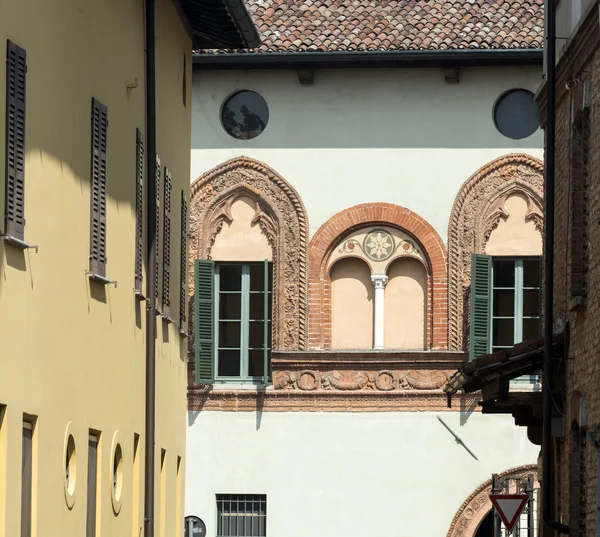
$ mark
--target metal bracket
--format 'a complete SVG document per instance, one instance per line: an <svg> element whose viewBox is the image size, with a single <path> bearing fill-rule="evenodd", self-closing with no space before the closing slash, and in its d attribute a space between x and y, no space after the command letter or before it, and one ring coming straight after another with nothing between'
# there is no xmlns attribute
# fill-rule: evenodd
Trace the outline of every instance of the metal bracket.
<svg viewBox="0 0 600 537"><path fill-rule="evenodd" d="M186 331L182 329L179 329L179 333L182 338L187 338L189 337Z"/></svg>
<svg viewBox="0 0 600 537"><path fill-rule="evenodd" d="M2 236L5 242L22 250L29 249L34 249L37 255L38 251L38 245L32 245L22 240L10 235L6 234L0 234L0 238Z"/></svg>
<svg viewBox="0 0 600 537"><path fill-rule="evenodd" d="M452 434L455 439L455 441L465 449L475 460L479 460L475 454L470 450L464 442L439 416L436 417L448 431Z"/></svg>
<svg viewBox="0 0 600 537"><path fill-rule="evenodd" d="M133 291L135 296L137 300L142 301L146 301L147 299L143 293L142 292L142 291L134 289Z"/></svg>
<svg viewBox="0 0 600 537"><path fill-rule="evenodd" d="M86 276L87 274L91 281L92 280L103 285L112 284L117 288L117 281L111 280L98 274L94 273L90 271L86 271Z"/></svg>
<svg viewBox="0 0 600 537"><path fill-rule="evenodd" d="M169 316L165 314L161 314L161 316L164 322L165 322L168 324L175 323L175 321L169 317Z"/></svg>

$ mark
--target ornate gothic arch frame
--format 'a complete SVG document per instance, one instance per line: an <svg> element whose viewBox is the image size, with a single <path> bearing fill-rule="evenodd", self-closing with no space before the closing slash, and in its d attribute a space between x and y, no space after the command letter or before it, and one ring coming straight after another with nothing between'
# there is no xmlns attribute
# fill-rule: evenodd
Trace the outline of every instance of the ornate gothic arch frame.
<svg viewBox="0 0 600 537"><path fill-rule="evenodd" d="M327 268L329 258L333 250L345 236L360 228L378 225L395 227L411 235L416 241L424 253L428 264L427 269L428 278L427 293L427 315L426 340L428 349L447 349L447 254L443 242L438 234L430 224L417 214L400 206L387 203L367 203L346 209L336 214L321 226L311 240L309 248L309 300L310 304L309 345L311 349L331 349L331 283L330 274Z"/></svg>
<svg viewBox="0 0 600 537"><path fill-rule="evenodd" d="M455 515L448 530L447 537L473 537L481 523L492 507L492 502L488 499L491 492L492 480L489 479L475 489L463 503ZM534 486L538 485L537 470L537 465L525 465L504 472L498 475L500 478L507 477L517 477L529 474L534 474Z"/></svg>
<svg viewBox="0 0 600 537"><path fill-rule="evenodd" d="M273 347L279 350L304 350L307 345L307 262L308 222L305 208L296 190L269 166L250 158L240 157L228 161L207 172L192 183L190 205L189 290L193 297L193 264L195 259L208 259L216 238L224 223L231 222L231 206L235 199L244 196L252 198L257 204L257 212L254 220L260 227L273 249L274 276L273 283ZM190 336L193 334L193 310L190 308ZM193 348L193 337L190 337L190 350Z"/></svg>
<svg viewBox="0 0 600 537"><path fill-rule="evenodd" d="M468 325L464 321L468 314L468 303L470 284L470 259L472 253L483 253L489 237L500 221L508 217L504 209L506 199L511 195L519 193L527 199L528 207L527 220L534 222L537 229L541 232L543 227L543 163L530 155L522 154L510 154L496 159L481 168L464 183L457 195L450 215L448 239L449 283L448 295L449 305L448 341L450 350L460 350L466 347L468 339Z"/></svg>

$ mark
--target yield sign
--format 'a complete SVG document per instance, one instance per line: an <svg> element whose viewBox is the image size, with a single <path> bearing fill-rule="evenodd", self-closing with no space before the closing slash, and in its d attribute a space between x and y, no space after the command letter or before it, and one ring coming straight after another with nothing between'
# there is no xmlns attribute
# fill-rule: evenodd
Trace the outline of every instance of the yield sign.
<svg viewBox="0 0 600 537"><path fill-rule="evenodd" d="M529 494L490 494L489 496L491 501L501 518L508 532L512 531L512 529L527 503L529 499Z"/></svg>

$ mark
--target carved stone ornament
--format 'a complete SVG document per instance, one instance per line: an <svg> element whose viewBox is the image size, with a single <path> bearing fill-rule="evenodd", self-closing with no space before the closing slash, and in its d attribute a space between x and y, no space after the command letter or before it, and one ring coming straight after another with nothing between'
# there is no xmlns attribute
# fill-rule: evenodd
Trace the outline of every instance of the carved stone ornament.
<svg viewBox="0 0 600 537"><path fill-rule="evenodd" d="M492 507L492 503L489 499L492 483L490 478L478 487L462 504L453 519L446 537L474 537L481 523ZM517 477L534 474L534 487L539 485L537 478L537 465L525 465L499 474L499 478L508 477Z"/></svg>
<svg viewBox="0 0 600 537"><path fill-rule="evenodd" d="M241 156L226 162L207 172L191 184L190 214L189 283L190 297L193 297L193 264L195 259L210 259L211 249L224 223L231 222L231 204L242 196L252 198L257 204L257 212L253 222L258 224L273 249L274 278L273 329L273 345L275 349L300 350L307 348L307 264L308 222L305 208L298 194L293 187L271 168L261 162ZM193 352L193 308L190 308L189 350Z"/></svg>
<svg viewBox="0 0 600 537"><path fill-rule="evenodd" d="M369 371L359 370L345 370L323 371L307 370L297 371L273 370L273 385L275 390L289 390L312 391L316 390L347 391L380 391L385 392L411 390L422 391L440 390L442 386L446 383L453 371L427 370L396 371L392 370Z"/></svg>
<svg viewBox="0 0 600 537"><path fill-rule="evenodd" d="M448 325L449 349L456 350L466 348L468 341L468 314L471 262L471 253L485 253L485 248L492 232L501 220L506 220L508 216L504 207L507 198L515 194L521 194L526 198L528 206L526 221L533 221L538 231L543 232L543 163L530 155L522 154L509 154L494 160L480 169L463 184L455 200L450 217L448 239L449 280L448 293L449 321Z"/></svg>

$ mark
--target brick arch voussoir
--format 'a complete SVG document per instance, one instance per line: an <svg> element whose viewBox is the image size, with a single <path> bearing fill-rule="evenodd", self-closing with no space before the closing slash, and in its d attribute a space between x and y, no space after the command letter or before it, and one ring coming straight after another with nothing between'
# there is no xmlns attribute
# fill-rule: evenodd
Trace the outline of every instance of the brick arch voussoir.
<svg viewBox="0 0 600 537"><path fill-rule="evenodd" d="M428 263L428 275L431 283L428 287L428 348L443 349L447 347L447 253L443 241L435 229L422 217L406 208L388 203L366 203L346 209L334 215L322 225L312 238L309 245L309 344L311 348L330 348L331 341L331 301L331 283L325 267L333 249L343 237L357 229L372 225L387 225L399 228L411 235L419 243L423 250Z"/></svg>
<svg viewBox="0 0 600 537"><path fill-rule="evenodd" d="M304 350L308 346L308 217L303 203L295 188L273 169L264 163L247 157L238 157L225 162L201 175L191 184L190 210L189 291L193 295L193 264L195 259L208 257L211 244L222 225L222 211L216 210L222 202L236 196L249 195L259 202L259 208L266 213L257 216L258 222L274 247L274 289L273 320L273 341L275 349L292 350ZM190 351L193 345L193 337L189 338ZM193 311L190 317L190 326L193 322Z"/></svg>
<svg viewBox="0 0 600 537"><path fill-rule="evenodd" d="M450 214L448 233L448 342L450 350L460 350L466 347L465 323L468 313L466 309L468 289L470 284L470 253L484 253L485 242L498 220L490 217L502 213L498 204L513 192L522 194L528 198L528 205L535 209L531 215L538 229L542 228L543 186L543 162L528 154L514 153L502 156L486 164L467 179L458 192Z"/></svg>
<svg viewBox="0 0 600 537"><path fill-rule="evenodd" d="M488 479L474 490L461 505L453 518L446 537L474 537L481 523L492 507L492 502L488 499L491 492L492 480ZM524 465L506 471L499 474L499 478L514 476L522 476L528 474L534 474L534 483L538 482L536 465Z"/></svg>

